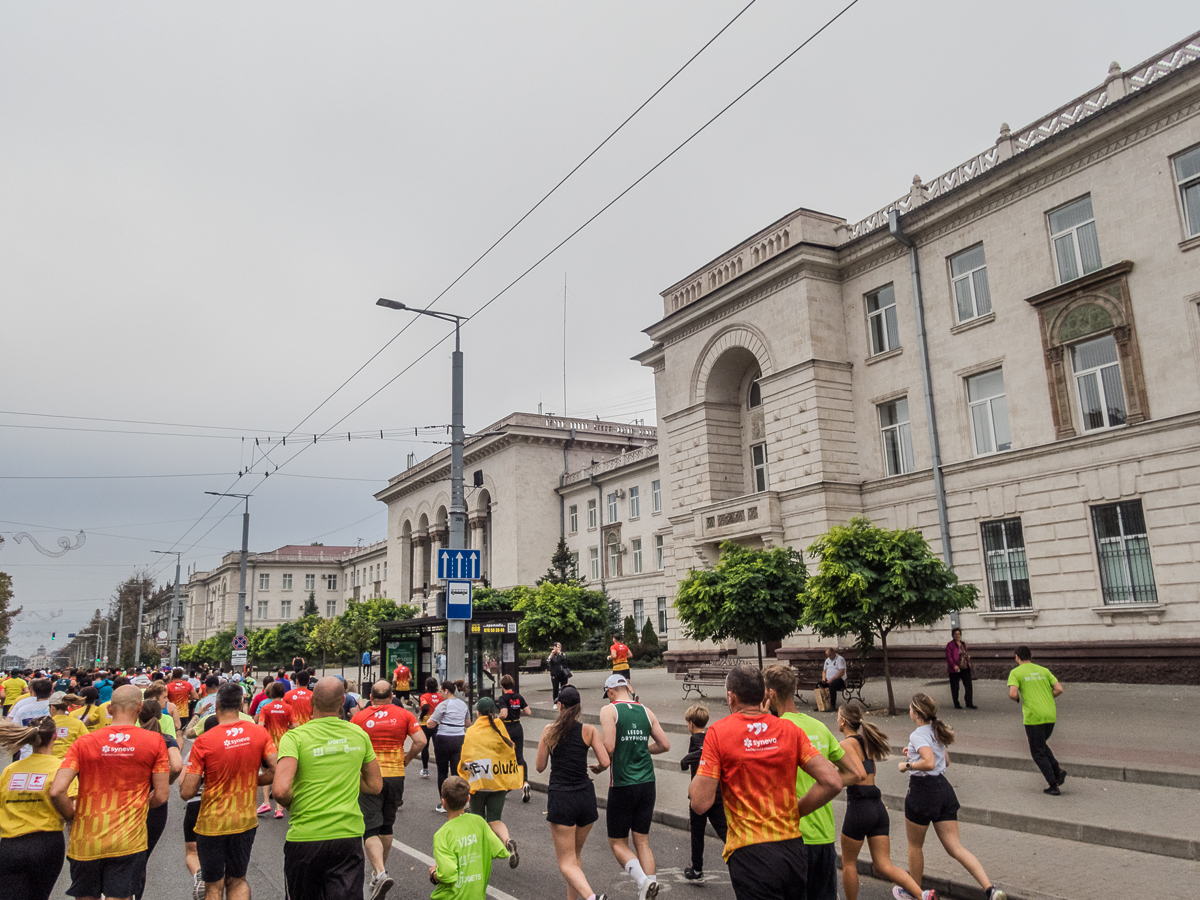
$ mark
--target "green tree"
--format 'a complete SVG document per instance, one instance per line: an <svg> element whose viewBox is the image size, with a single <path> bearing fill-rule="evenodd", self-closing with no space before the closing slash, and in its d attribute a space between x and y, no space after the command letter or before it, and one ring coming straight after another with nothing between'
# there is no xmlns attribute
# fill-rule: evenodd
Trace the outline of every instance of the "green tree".
<svg viewBox="0 0 1200 900"><path fill-rule="evenodd" d="M318 608L315 596L315 591L310 591L303 608L302 617L305 618L318 615Z"/></svg>
<svg viewBox="0 0 1200 900"><path fill-rule="evenodd" d="M802 607L799 595L803 591L807 575L802 556L790 547L755 550L730 541L720 545L721 557L713 570L695 570L679 585L675 605L686 638L697 640L723 641L731 638L743 643L757 644L760 669L762 665L762 643L772 641L780 641L797 630Z"/></svg>
<svg viewBox="0 0 1200 900"><path fill-rule="evenodd" d="M3 654L9 643L9 636L11 623L22 611L23 607L10 608L10 604L14 595L12 578L6 572L0 572L0 654Z"/></svg>
<svg viewBox="0 0 1200 900"><path fill-rule="evenodd" d="M546 574L535 583L539 586L544 583L573 585L578 586L582 584L578 574L578 569L576 561L568 546L564 536L560 536L556 549L551 559L551 565Z"/></svg>
<svg viewBox="0 0 1200 900"><path fill-rule="evenodd" d="M554 641L561 641L565 649L575 649L594 631L602 626L606 618L606 599L604 593L576 585L554 584L546 582L535 588L520 586L512 589L516 597L514 609L524 614L518 628L518 637L523 646L536 651L547 650Z"/></svg>
<svg viewBox="0 0 1200 900"><path fill-rule="evenodd" d="M252 630L249 634L248 658L258 667L264 667L279 661L276 629L261 628Z"/></svg>
<svg viewBox="0 0 1200 900"><path fill-rule="evenodd" d="M418 613L417 607L410 605L397 605L394 600L383 598L376 598L368 601L348 601L347 609L339 618L344 639L344 649L355 654L360 659L364 652L378 648L380 641L379 626L381 622L411 619Z"/></svg>
<svg viewBox="0 0 1200 900"><path fill-rule="evenodd" d="M326 669L328 656L340 657L346 646L344 633L339 619L321 619L309 630L306 645L306 650L311 653L320 653L322 661L322 669Z"/></svg>
<svg viewBox="0 0 1200 900"><path fill-rule="evenodd" d="M931 551L923 536L915 529L891 530L880 528L860 516L845 525L833 527L807 549L812 556L821 558L816 573L809 578L803 596L804 610L801 622L822 637L854 636L859 654L865 654L880 639L890 714L896 714L886 638L894 629L935 624L953 611L975 607L979 592L974 585L958 583L957 576Z"/></svg>
<svg viewBox="0 0 1200 900"><path fill-rule="evenodd" d="M626 616L623 622L623 629L622 640L630 649L631 653L636 655L639 649L639 643L637 626L633 616Z"/></svg>
<svg viewBox="0 0 1200 900"><path fill-rule="evenodd" d="M304 620L282 622L275 630L275 650L277 659L286 664L298 656L303 656L307 643L307 628Z"/></svg>
<svg viewBox="0 0 1200 900"><path fill-rule="evenodd" d="M480 587L473 590L473 608L477 611L509 611L513 609L516 598L512 590L501 590L489 587Z"/></svg>
<svg viewBox="0 0 1200 900"><path fill-rule="evenodd" d="M639 658L654 658L661 654L658 637L653 627L649 618L647 618L641 632L639 649L640 653Z"/></svg>

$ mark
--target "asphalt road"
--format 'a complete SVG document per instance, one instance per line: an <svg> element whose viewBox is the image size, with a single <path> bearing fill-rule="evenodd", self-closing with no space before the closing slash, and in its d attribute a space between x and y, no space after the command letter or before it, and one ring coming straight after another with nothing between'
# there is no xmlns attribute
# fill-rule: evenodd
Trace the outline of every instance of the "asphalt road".
<svg viewBox="0 0 1200 900"><path fill-rule="evenodd" d="M534 792L528 805L520 802L520 792L511 792L503 816L519 848L520 866L510 870L506 860L496 860L488 893L493 900L549 900L566 895L566 885L557 868L548 826L544 823L545 795ZM432 859L432 837L446 818L432 811L437 799L435 778L421 779L418 768L411 768L406 781L405 803L399 814L388 869L396 882L386 900L425 900L432 890L426 874ZM683 900L733 900L733 892L720 853L720 842L711 836L705 841L706 884L696 885L684 881L682 871L689 863L690 841L688 833L654 823L650 840L656 856L661 897L671 895ZM149 900L191 900L191 881L184 864L182 825L184 806L173 787L167 827L149 862L146 896ZM252 895L261 898L282 898L285 892L282 862L287 820L261 816L248 875ZM604 832L604 810L584 849L584 870L594 890L607 892L614 900L636 898L636 888L611 855ZM884 900L891 897L890 886L872 879L862 879L861 900ZM52 897L63 897L70 881L66 864Z"/></svg>

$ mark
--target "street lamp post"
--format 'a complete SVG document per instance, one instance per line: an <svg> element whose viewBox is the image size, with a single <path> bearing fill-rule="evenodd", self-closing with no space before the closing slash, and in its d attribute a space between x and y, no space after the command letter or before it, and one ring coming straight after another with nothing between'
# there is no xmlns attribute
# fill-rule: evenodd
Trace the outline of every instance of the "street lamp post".
<svg viewBox="0 0 1200 900"><path fill-rule="evenodd" d="M451 501L449 513L448 550L465 550L466 515L463 472L464 434L463 423L463 357L460 344L460 324L470 317L443 312L413 308L399 302L380 298L376 305L453 322L455 326L455 347L452 357L452 431L451 454ZM450 681L465 678L465 620L449 620L447 630L447 674Z"/></svg>
<svg viewBox="0 0 1200 900"><path fill-rule="evenodd" d="M243 517L242 540L240 559L240 571L238 604L236 618L236 630L235 634L237 638L243 637L245 632L245 611L249 524L248 501L250 495L244 494L213 492L204 492L209 495L239 498L245 500L245 507Z"/></svg>
<svg viewBox="0 0 1200 900"><path fill-rule="evenodd" d="M169 551L153 550L157 554L174 554L177 558L176 574L171 621L170 650L169 660L172 667L176 666L178 653L179 633L182 627L183 613L180 601L181 551Z"/></svg>

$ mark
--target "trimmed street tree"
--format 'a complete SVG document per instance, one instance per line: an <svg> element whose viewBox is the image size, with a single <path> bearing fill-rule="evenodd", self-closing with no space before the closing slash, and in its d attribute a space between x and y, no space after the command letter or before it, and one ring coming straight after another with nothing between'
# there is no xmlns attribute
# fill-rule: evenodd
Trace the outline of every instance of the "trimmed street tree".
<svg viewBox="0 0 1200 900"><path fill-rule="evenodd" d="M675 602L678 618L684 626L684 637L695 640L723 641L732 638L742 643L757 644L759 666L762 667L762 643L780 641L797 630L802 610L801 594L804 590L807 574L802 556L789 546L765 550L751 550L731 540L720 545L721 556L714 570L693 570L680 585Z"/></svg>
<svg viewBox="0 0 1200 900"><path fill-rule="evenodd" d="M872 648L877 636L881 644L890 715L896 714L886 638L894 629L935 624L952 612L974 607L979 593L974 585L958 583L957 576L933 554L923 536L916 529L890 530L877 527L865 518L855 517L846 526L835 526L808 548L810 555L821 558L816 573L809 578L803 595L804 613L801 622L823 638L853 635L860 656Z"/></svg>
<svg viewBox="0 0 1200 900"><path fill-rule="evenodd" d="M577 649L589 635L603 626L607 618L607 598L602 592L590 590L580 586L544 582L535 588L513 587L512 592L516 597L514 609L525 614L518 626L518 635L521 645L535 651L547 650L554 641L561 641L566 650Z"/></svg>

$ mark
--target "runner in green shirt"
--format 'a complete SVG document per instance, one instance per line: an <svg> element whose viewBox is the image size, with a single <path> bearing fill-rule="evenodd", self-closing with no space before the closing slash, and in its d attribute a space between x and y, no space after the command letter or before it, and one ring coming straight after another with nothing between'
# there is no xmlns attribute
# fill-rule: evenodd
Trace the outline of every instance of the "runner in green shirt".
<svg viewBox="0 0 1200 900"><path fill-rule="evenodd" d="M797 672L791 666L779 664L768 667L762 672L772 712L793 724L806 734L813 747L838 768L844 785L857 783L866 777L861 762L847 755L828 727L813 717L799 713L794 700L798 682ZM836 831L831 803L827 803L800 820L801 831L808 858L807 900L837 900L837 858L834 844ZM797 797L803 797L816 781L802 769L797 769L796 787Z"/></svg>
<svg viewBox="0 0 1200 900"><path fill-rule="evenodd" d="M449 776L442 785L441 795L442 805L447 812L448 820L434 835L433 846L435 865L430 867L430 880L435 886L431 900L485 900L494 858L506 858L511 854L483 818L464 811L470 797L470 787L466 780L458 776Z"/></svg>
<svg viewBox="0 0 1200 900"><path fill-rule="evenodd" d="M1053 731L1056 721L1056 698L1063 693L1063 687L1048 669L1033 663L1030 649L1024 645L1016 647L1015 658L1017 665L1010 673L1007 681L1010 699L1022 704L1024 725L1032 758L1049 784L1044 793L1054 796L1061 795L1060 787L1064 782L1067 774L1059 765L1047 742Z"/></svg>
<svg viewBox="0 0 1200 900"><path fill-rule="evenodd" d="M313 719L281 737L273 793L278 802L290 810L289 828L284 847L284 872L290 900L358 900L362 897L365 859L363 848L364 822L359 803L359 793L376 794L382 790L382 779L375 753L365 731L339 717L345 700L344 684L338 677L323 677L312 690Z"/></svg>

